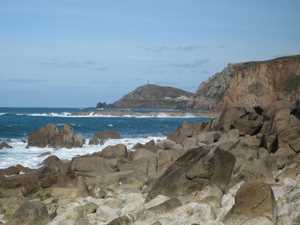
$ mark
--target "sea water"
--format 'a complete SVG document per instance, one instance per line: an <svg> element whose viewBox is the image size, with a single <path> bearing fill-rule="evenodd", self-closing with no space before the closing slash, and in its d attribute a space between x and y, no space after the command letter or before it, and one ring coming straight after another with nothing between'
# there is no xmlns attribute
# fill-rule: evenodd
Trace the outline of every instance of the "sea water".
<svg viewBox="0 0 300 225"><path fill-rule="evenodd" d="M40 155L49 151L51 155L55 155L62 159L70 159L74 156L88 154L99 151L108 145L125 144L130 149L137 143L145 143L151 140L159 141L165 138L168 133L175 131L178 126L183 122L190 122L195 123L204 122L208 120L207 118L196 117L188 114L181 117L172 117L165 113L159 113L154 116L144 115L134 116L126 115L117 117L117 116L85 114L83 115L73 115L82 109L70 108L0 108L0 141L5 141L14 148L10 149L4 149L0 150L0 168L4 168L18 164L32 168L39 167L41 162L50 155ZM122 138L117 140L109 140L102 145L91 145L85 144L82 148L75 148L69 149L63 148L59 149L31 147L27 148L27 136L32 132L49 123L52 123L58 126L62 126L66 123L72 126L75 132L80 134L86 139L86 143L97 131L112 130L119 132Z"/></svg>

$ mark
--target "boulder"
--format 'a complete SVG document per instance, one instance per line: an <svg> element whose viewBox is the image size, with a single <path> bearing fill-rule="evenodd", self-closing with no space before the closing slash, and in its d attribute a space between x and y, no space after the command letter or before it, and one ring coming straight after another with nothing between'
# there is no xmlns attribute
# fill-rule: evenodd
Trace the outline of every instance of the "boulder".
<svg viewBox="0 0 300 225"><path fill-rule="evenodd" d="M19 188L24 196L31 194L37 191L41 188L46 188L51 186L55 184L61 186L65 186L69 184L73 177L69 170L70 164L68 161L63 161L59 160L56 156L51 156L43 161L42 166L38 169L30 169L23 167L19 165L0 171L0 188L11 189Z"/></svg>
<svg viewBox="0 0 300 225"><path fill-rule="evenodd" d="M204 144L212 144L216 142L220 139L221 135L221 133L216 131L209 131L207 132L201 132L197 137L197 141Z"/></svg>
<svg viewBox="0 0 300 225"><path fill-rule="evenodd" d="M158 169L157 164L158 160L156 154L150 151L143 148L139 148L141 149L138 149L132 153L130 161L126 163L118 165L119 170L122 171L134 171L135 175L140 178L146 180L149 178L157 177L157 171Z"/></svg>
<svg viewBox="0 0 300 225"><path fill-rule="evenodd" d="M115 171L109 161L103 158L96 155L88 155L86 156L82 156L73 158L70 167L71 171L77 175L84 176L99 176L114 172Z"/></svg>
<svg viewBox="0 0 300 225"><path fill-rule="evenodd" d="M157 147L160 149L167 150L182 150L182 146L171 140L167 139L163 140L157 143Z"/></svg>
<svg viewBox="0 0 300 225"><path fill-rule="evenodd" d="M115 158L120 159L126 158L128 157L128 153L126 145L122 144L118 144L116 145L108 146L100 152L96 154L104 158L113 159Z"/></svg>
<svg viewBox="0 0 300 225"><path fill-rule="evenodd" d="M232 129L238 129L241 136L242 135L254 135L258 133L261 129L263 125L263 123L264 117L253 108L249 109L241 107L234 107L226 108L226 106L215 121L214 120L213 126L214 130L218 130L227 132L228 131Z"/></svg>
<svg viewBox="0 0 300 225"><path fill-rule="evenodd" d="M40 168L40 183L43 188L49 187L53 185L53 184L57 184L60 186L64 186L68 184L72 177L70 171L70 161L64 161L60 160L57 156L49 156L49 157L45 159L42 163L43 167Z"/></svg>
<svg viewBox="0 0 300 225"><path fill-rule="evenodd" d="M262 179L266 181L269 181L273 179L272 170L271 166L268 163L269 154L266 149L260 147L260 140L255 136L247 135L243 137L240 137L238 142L228 150L232 154L235 156L236 160L235 166L233 171L232 178L233 183L238 182L242 180L249 181L251 180ZM219 147L222 149L222 146Z"/></svg>
<svg viewBox="0 0 300 225"><path fill-rule="evenodd" d="M94 137L90 140L89 144L92 145L104 144L105 141L109 139L120 139L121 137L119 133L115 131L106 130L108 131L103 131L95 133Z"/></svg>
<svg viewBox="0 0 300 225"><path fill-rule="evenodd" d="M175 197L193 192L201 189L209 184L214 184L223 189L226 187L230 180L231 175L235 162L235 157L231 153L220 150L212 151L199 147L201 148L192 149L188 151L174 162L154 183L150 189L147 198L148 201L161 194L171 197Z"/></svg>
<svg viewBox="0 0 300 225"><path fill-rule="evenodd" d="M5 142L1 142L3 143L0 143L0 150L3 149L10 149L13 147L11 146Z"/></svg>
<svg viewBox="0 0 300 225"><path fill-rule="evenodd" d="M181 126L177 128L175 132L168 135L167 138L179 144L182 144L185 139L191 137L195 136L198 134L205 128L206 124L202 123L200 124L196 124L182 123L182 125Z"/></svg>
<svg viewBox="0 0 300 225"><path fill-rule="evenodd" d="M23 195L25 196L32 193L36 191L40 188L39 177L39 173L36 171L34 171L34 172L26 174L15 175L11 176L0 177L0 187L6 189L11 189L20 188Z"/></svg>
<svg viewBox="0 0 300 225"><path fill-rule="evenodd" d="M264 134L263 144L271 153L275 153L280 148L286 149L290 148L296 152L296 153L300 152L300 121L297 117L297 110L293 109L291 105L285 102L277 102L268 112L266 117L268 117L270 121L266 121L263 128L261 132Z"/></svg>
<svg viewBox="0 0 300 225"><path fill-rule="evenodd" d="M11 166L5 169L0 169L0 176L7 176L16 175L22 173L24 173L30 170L29 168L26 168L21 165L17 164L19 165L13 166Z"/></svg>
<svg viewBox="0 0 300 225"><path fill-rule="evenodd" d="M39 201L25 201L16 211L13 216L13 218L6 224L9 225L46 225L50 220L46 206L43 203Z"/></svg>
<svg viewBox="0 0 300 225"><path fill-rule="evenodd" d="M32 133L28 136L28 146L47 147L47 146L56 148L60 148L65 147L65 148L80 147L84 144L84 140L80 135L74 134L73 130L69 125L65 124L63 128L59 129L58 127L53 124L47 124L46 126Z"/></svg>
<svg viewBox="0 0 300 225"><path fill-rule="evenodd" d="M247 220L252 219L259 217L265 217L271 221L275 224L276 222L276 204L275 200L271 186L267 184L260 181L254 181L252 182L248 182L242 185L238 191L235 197L235 203L233 207L226 216L224 222L227 225L244 225Z"/></svg>
<svg viewBox="0 0 300 225"><path fill-rule="evenodd" d="M158 147L155 142L156 141L152 140L144 144L139 143L134 146L133 149L145 149L147 150L155 153L158 149Z"/></svg>

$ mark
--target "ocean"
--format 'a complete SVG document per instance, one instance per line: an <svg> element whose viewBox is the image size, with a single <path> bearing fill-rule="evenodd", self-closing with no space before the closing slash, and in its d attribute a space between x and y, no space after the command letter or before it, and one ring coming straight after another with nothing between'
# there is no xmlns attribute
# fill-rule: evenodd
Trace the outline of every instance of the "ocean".
<svg viewBox="0 0 300 225"><path fill-rule="evenodd" d="M151 140L160 140L165 138L168 133L175 131L178 126L184 122L196 123L208 121L207 118L193 116L188 114L180 117L169 116L165 113L159 113L154 116L140 116L128 115L120 116L98 115L86 114L82 115L78 114L83 109L75 108L0 108L0 141L5 141L14 148L10 149L4 149L0 150L0 168L4 168L18 164L32 168L38 168L40 164L48 155L41 156L42 153L48 152L52 155L56 155L61 159L70 159L77 155L89 154L100 150L107 146L121 143L126 144L129 149L133 147L136 143L145 143ZM119 132L122 138L118 140L110 140L101 145L95 146L85 144L82 148L62 149L43 148L33 147L27 148L27 136L32 132L49 123L52 123L61 126L66 123L71 125L76 133L80 133L86 139L86 143L97 131L112 130Z"/></svg>

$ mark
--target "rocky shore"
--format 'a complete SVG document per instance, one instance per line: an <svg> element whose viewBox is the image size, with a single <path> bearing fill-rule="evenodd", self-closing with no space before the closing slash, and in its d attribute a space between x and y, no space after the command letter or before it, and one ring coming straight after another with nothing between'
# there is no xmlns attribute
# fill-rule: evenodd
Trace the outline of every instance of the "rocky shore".
<svg viewBox="0 0 300 225"><path fill-rule="evenodd" d="M93 154L76 157L69 161L50 156L42 163L39 169L26 168L20 165L0 170L0 220L0 224L13 225L96 225L104 224L111 225L161 225L190 225L194 224L217 225L300 225L300 104L279 101L267 108L258 106L252 107L225 107L217 117L209 123L195 124L183 124L165 140L158 142L152 141L146 144L139 144L128 150L125 145L110 146ZM71 147L78 142L78 136L66 126L60 130L48 127L54 135L43 128L34 134L42 139L42 144L60 147L63 143ZM112 134L116 139L118 134ZM31 135L28 140L33 140Z"/></svg>

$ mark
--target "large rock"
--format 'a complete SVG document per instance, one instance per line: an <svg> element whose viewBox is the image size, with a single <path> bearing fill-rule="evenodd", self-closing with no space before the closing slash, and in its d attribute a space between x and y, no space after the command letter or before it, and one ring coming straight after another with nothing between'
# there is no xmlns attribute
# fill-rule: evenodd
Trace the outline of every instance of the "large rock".
<svg viewBox="0 0 300 225"><path fill-rule="evenodd" d="M59 160L56 156L50 156L43 161L40 168L36 169L30 169L23 167L19 165L0 170L0 188L11 189L20 189L23 195L26 196L33 193L37 191L41 188L45 188L49 187L53 185L64 186L68 185L72 181L73 177L70 171L70 161L63 161Z"/></svg>
<svg viewBox="0 0 300 225"><path fill-rule="evenodd" d="M126 145L121 144L117 144L117 145L108 146L101 151L102 152L96 153L100 156L104 158L113 159L115 158L120 159L126 158L128 157L128 153Z"/></svg>
<svg viewBox="0 0 300 225"><path fill-rule="evenodd" d="M13 216L13 218L6 224L9 225L46 225L50 220L46 206L42 203L38 201L25 201L16 211Z"/></svg>
<svg viewBox="0 0 300 225"><path fill-rule="evenodd" d="M21 165L17 164L19 165L13 166L11 166L5 169L0 169L0 176L7 176L16 175L22 173L23 173L30 170L29 168L26 168Z"/></svg>
<svg viewBox="0 0 300 225"><path fill-rule="evenodd" d="M65 186L71 181L72 175L70 171L70 161L64 161L60 160L57 156L49 156L49 157L45 159L42 163L43 166L39 169L40 173L40 185L44 188L52 186L54 184L56 184L60 186Z"/></svg>
<svg viewBox="0 0 300 225"><path fill-rule="evenodd" d="M157 152L158 148L158 147L155 142L156 141L152 140L144 144L139 143L134 146L133 149L144 149L148 150L152 152Z"/></svg>
<svg viewBox="0 0 300 225"><path fill-rule="evenodd" d="M136 176L145 180L146 180L151 177L157 177L157 168L158 170L157 163L158 159L156 154L150 151L143 148L140 148L133 152L130 158L132 159L128 162L117 166L122 171L134 171Z"/></svg>
<svg viewBox="0 0 300 225"><path fill-rule="evenodd" d="M218 118L213 122L214 129L223 131L227 132L232 129L238 129L241 136L242 135L254 135L258 133L261 129L263 125L263 117L261 114L262 112L257 113L258 110L255 110L255 108L251 109L244 108L240 107L232 107L230 108L224 108L224 109L220 114Z"/></svg>
<svg viewBox="0 0 300 225"><path fill-rule="evenodd" d="M300 121L297 117L291 104L282 101L276 103L273 108L269 110L268 115L271 118L269 124L263 131L266 140L265 141L266 145L270 152L274 153L280 148L286 149L290 148L296 152L296 153L300 152Z"/></svg>
<svg viewBox="0 0 300 225"><path fill-rule="evenodd" d="M190 138L199 134L205 128L206 124L203 123L199 124L182 123L182 125L176 129L177 130L173 133L169 134L167 138L179 144L183 144L184 140L188 138Z"/></svg>
<svg viewBox="0 0 300 225"><path fill-rule="evenodd" d="M11 146L5 142L1 142L3 143L0 143L0 150L3 149L10 149L13 147Z"/></svg>
<svg viewBox="0 0 300 225"><path fill-rule="evenodd" d="M259 179L262 179L266 181L271 181L273 178L272 169L268 162L269 162L269 154L266 149L260 147L260 139L254 136L247 135L239 138L237 142L228 149L227 150L236 157L236 161L232 176L232 183L238 182L242 180L247 181ZM220 145L220 149L225 149L221 146L226 144L221 142Z"/></svg>
<svg viewBox="0 0 300 225"><path fill-rule="evenodd" d="M214 184L223 189L226 187L230 180L231 174L235 163L235 159L233 155L222 150L210 151L204 148L191 149L178 159L165 171L163 175L158 178L151 188L147 197L147 201L160 194L162 194L170 197L174 197L200 190L208 184Z"/></svg>
<svg viewBox="0 0 300 225"><path fill-rule="evenodd" d="M24 174L9 176L0 177L0 187L6 189L12 189L19 188L24 196L36 192L40 187L40 175L37 170L33 172L28 174Z"/></svg>
<svg viewBox="0 0 300 225"><path fill-rule="evenodd" d="M157 178L178 158L184 153L182 150L159 150L155 153L149 150L143 148L139 148L131 154L129 161L118 165L119 171L133 171L136 177L145 181L149 179Z"/></svg>
<svg viewBox="0 0 300 225"><path fill-rule="evenodd" d="M226 225L244 225L247 220L256 218L257 217L265 217L272 221L275 225L276 221L276 204L272 189L269 184L263 183L259 181L254 181L252 182L248 182L241 186L237 193L235 197L235 204L226 217L224 221Z"/></svg>
<svg viewBox="0 0 300 225"><path fill-rule="evenodd" d="M103 131L95 133L94 137L90 140L89 144L92 145L94 145L103 144L106 140L111 139L120 139L121 137L119 133L115 131L114 131L106 130L108 131Z"/></svg>
<svg viewBox="0 0 300 225"><path fill-rule="evenodd" d="M56 148L60 148L65 147L65 148L80 147L84 144L84 140L80 135L74 134L73 130L69 125L65 124L63 128L59 129L58 127L53 124L47 124L46 126L32 133L28 136L28 146L47 147L47 146Z"/></svg>
<svg viewBox="0 0 300 225"><path fill-rule="evenodd" d="M112 166L110 162L110 161L96 155L88 155L86 156L82 156L73 158L70 167L71 171L77 175L86 176L98 176L103 175L114 172L115 170Z"/></svg>

